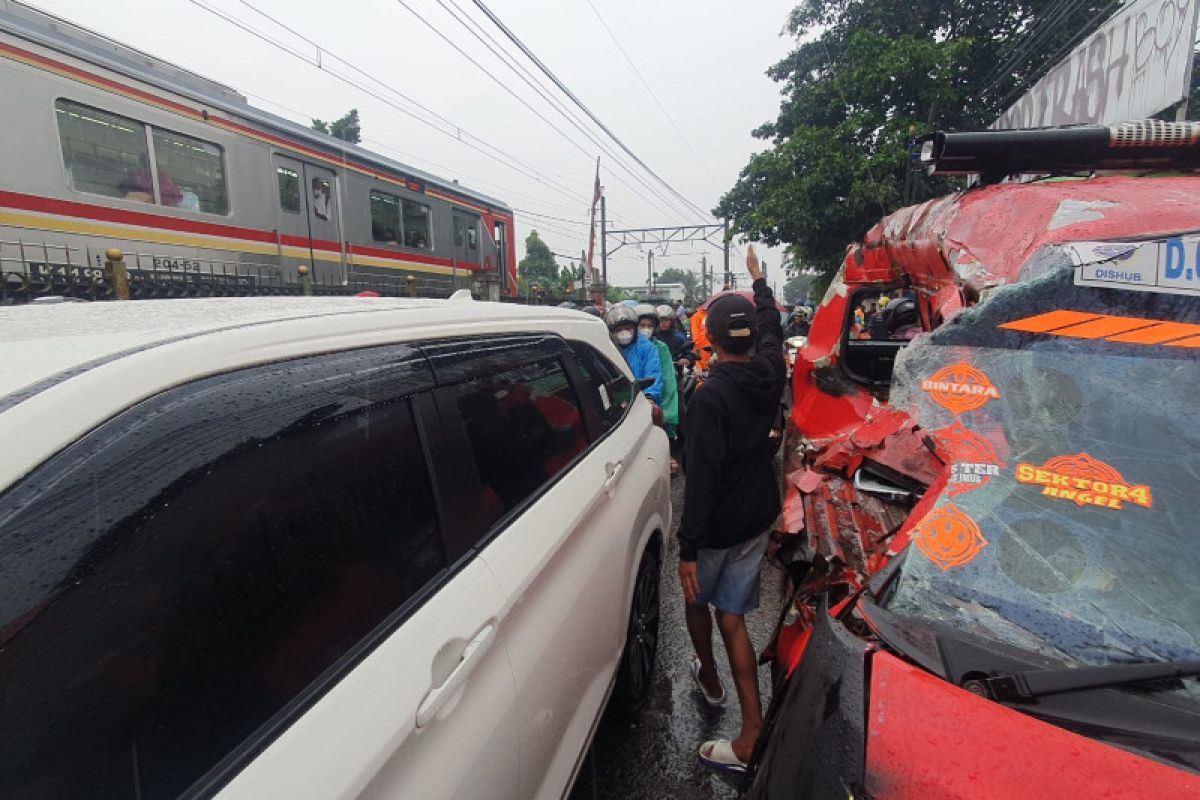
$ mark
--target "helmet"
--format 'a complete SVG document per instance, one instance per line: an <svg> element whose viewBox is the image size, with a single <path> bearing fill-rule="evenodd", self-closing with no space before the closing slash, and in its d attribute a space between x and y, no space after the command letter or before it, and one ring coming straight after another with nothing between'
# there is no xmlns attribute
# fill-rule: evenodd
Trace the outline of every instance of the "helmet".
<svg viewBox="0 0 1200 800"><path fill-rule="evenodd" d="M636 325L638 320L638 316L634 309L626 305L618 304L608 309L604 316L604 320L609 328L612 329L622 324L627 324Z"/></svg>
<svg viewBox="0 0 1200 800"><path fill-rule="evenodd" d="M878 301L878 307L881 309L886 308L890 302L890 298L886 295L881 295Z"/></svg>
<svg viewBox="0 0 1200 800"><path fill-rule="evenodd" d="M656 311L661 319L672 319L675 317L675 313L671 306L666 304L656 306Z"/></svg>
<svg viewBox="0 0 1200 800"><path fill-rule="evenodd" d="M584 313L597 317L602 318L605 316L605 312L593 305L585 305L580 310Z"/></svg>
<svg viewBox="0 0 1200 800"><path fill-rule="evenodd" d="M920 324L918 310L915 302L910 299L904 298L891 303L887 309L886 320L887 329L890 335L902 328Z"/></svg>
<svg viewBox="0 0 1200 800"><path fill-rule="evenodd" d="M633 308L636 314L638 321L646 317L652 318L657 327L659 320L659 315L657 310L649 304L645 303L640 303Z"/></svg>

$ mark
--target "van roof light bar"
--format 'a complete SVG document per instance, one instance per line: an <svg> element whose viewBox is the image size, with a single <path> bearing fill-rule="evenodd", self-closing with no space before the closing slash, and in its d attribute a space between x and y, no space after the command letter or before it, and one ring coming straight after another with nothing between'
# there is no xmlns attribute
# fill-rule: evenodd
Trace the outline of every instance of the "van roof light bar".
<svg viewBox="0 0 1200 800"><path fill-rule="evenodd" d="M1141 120L1110 126L1092 126L955 133L936 132L921 139L920 160L933 175L980 175L983 183L997 182L1010 175L1041 173L1071 173L1087 171L1146 169L1174 170L1200 168L1200 122L1166 122L1154 120Z"/></svg>

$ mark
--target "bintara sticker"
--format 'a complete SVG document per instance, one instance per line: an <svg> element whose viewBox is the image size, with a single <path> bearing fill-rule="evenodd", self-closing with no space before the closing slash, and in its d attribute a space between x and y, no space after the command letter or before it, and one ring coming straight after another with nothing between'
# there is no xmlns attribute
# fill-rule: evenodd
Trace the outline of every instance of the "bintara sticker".
<svg viewBox="0 0 1200 800"><path fill-rule="evenodd" d="M917 526L915 544L922 553L944 571L965 565L973 561L988 544L976 522L959 508L951 503L930 512Z"/></svg>
<svg viewBox="0 0 1200 800"><path fill-rule="evenodd" d="M1152 492L1148 485L1129 484L1115 467L1084 453L1073 456L1061 456L1050 459L1040 467L1026 463L1017 464L1016 478L1019 483L1043 486L1043 496L1074 502L1081 507L1090 506L1120 510L1126 502L1148 508L1153 506Z"/></svg>
<svg viewBox="0 0 1200 800"><path fill-rule="evenodd" d="M951 461L951 472L946 492L952 497L986 485L992 477L998 476L1004 465L999 459L991 442L982 436L967 429L961 422L956 420L952 425L934 432L936 438L949 453Z"/></svg>
<svg viewBox="0 0 1200 800"><path fill-rule="evenodd" d="M1000 393L984 372L964 362L960 362L941 368L930 378L922 381L921 388L930 394L933 400L957 415L983 407L991 400L1001 398Z"/></svg>

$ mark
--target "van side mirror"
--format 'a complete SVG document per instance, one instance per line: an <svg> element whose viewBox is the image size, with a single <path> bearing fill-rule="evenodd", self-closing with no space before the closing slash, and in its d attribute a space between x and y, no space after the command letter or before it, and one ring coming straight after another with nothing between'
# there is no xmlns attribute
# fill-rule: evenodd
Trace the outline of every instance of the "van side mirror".
<svg viewBox="0 0 1200 800"><path fill-rule="evenodd" d="M653 378L644 378L636 381L637 391L643 392L653 386L654 382L655 382Z"/></svg>

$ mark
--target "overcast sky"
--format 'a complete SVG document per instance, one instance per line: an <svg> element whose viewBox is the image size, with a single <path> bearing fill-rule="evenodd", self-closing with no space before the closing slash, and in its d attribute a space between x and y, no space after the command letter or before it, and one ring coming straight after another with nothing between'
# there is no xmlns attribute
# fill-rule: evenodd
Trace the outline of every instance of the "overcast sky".
<svg viewBox="0 0 1200 800"><path fill-rule="evenodd" d="M515 208L560 219L517 212L518 257L529 229L537 229L556 253L575 255L585 246L595 157L600 154L611 228L713 223L713 219L690 209L620 152L636 178L576 129L451 15L456 6L514 53L515 49L469 0L34 0L31 4L237 89L255 105L298 121L336 118L352 107L359 108L365 147L511 203ZM749 131L777 115L780 88L764 72L790 50L793 42L780 32L795 0L756 0L738 5L724 0L590 0L638 70L631 67L587 0L487 0L488 7L647 165L699 209L710 211L755 150L765 147ZM609 259L609 279L614 285L646 282L646 254L628 247ZM461 129L463 139L502 151L492 158L396 109L398 105L428 119L429 115L388 90L398 91ZM699 266L700 248L676 245L655 256L655 268ZM301 56L295 56L203 9L205 5L242 22ZM323 70L315 65L317 51L303 36L353 66L322 56ZM763 255L781 286L780 252ZM582 125L614 152L618 148L586 120ZM331 75L334 70L370 88L376 97ZM720 252L709 248L709 261L720 261ZM505 164L521 161L526 175ZM416 13L454 44L433 32ZM383 83L373 85L358 69ZM570 104L556 89L551 97ZM735 271L746 274L735 254ZM533 68L518 52L520 65Z"/></svg>

